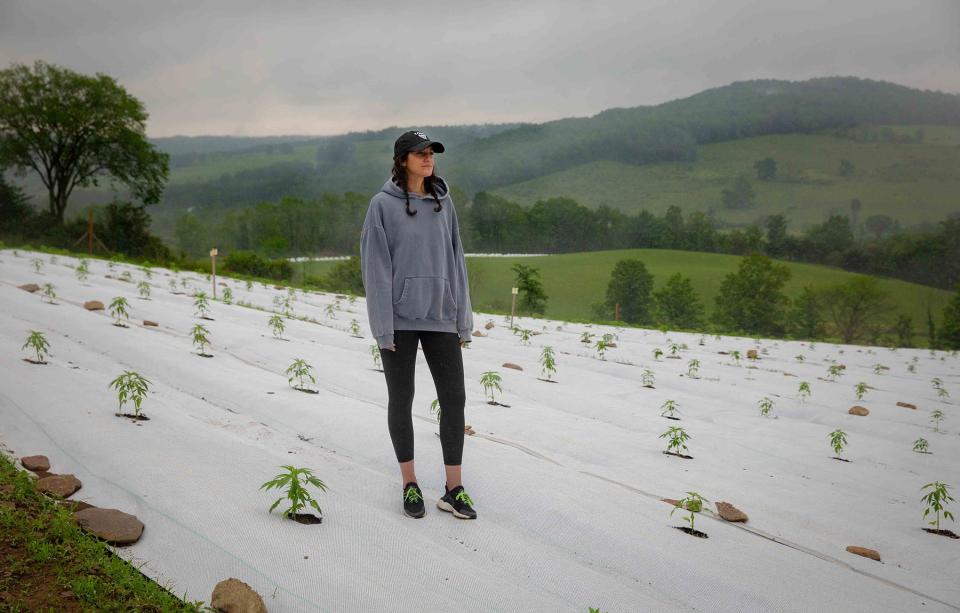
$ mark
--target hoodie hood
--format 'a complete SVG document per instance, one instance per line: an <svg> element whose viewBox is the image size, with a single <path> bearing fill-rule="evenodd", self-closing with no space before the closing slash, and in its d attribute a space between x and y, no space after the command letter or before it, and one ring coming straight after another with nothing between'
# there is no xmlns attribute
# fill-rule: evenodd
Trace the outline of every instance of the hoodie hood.
<svg viewBox="0 0 960 613"><path fill-rule="evenodd" d="M382 187L380 191L403 200L405 199L404 191L394 182L392 178L388 178ZM449 189L444 179L440 177L435 177L435 187L438 197L441 201L448 195ZM432 200L433 196L429 193L423 196L413 193L409 193L410 200L419 199L428 199Z"/></svg>

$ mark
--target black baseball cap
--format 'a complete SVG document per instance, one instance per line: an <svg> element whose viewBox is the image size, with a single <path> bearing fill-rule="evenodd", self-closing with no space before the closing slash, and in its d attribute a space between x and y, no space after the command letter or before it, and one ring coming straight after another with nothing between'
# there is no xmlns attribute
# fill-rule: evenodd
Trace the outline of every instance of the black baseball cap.
<svg viewBox="0 0 960 613"><path fill-rule="evenodd" d="M435 153L442 153L445 149L442 143L430 140L425 133L418 131L408 131L403 134L395 141L394 150L394 156L395 158L410 152L417 152L432 146Z"/></svg>

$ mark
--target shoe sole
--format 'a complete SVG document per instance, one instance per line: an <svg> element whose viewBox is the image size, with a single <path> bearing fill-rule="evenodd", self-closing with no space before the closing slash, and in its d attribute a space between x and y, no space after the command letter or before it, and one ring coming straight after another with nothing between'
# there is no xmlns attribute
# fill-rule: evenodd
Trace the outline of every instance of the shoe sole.
<svg viewBox="0 0 960 613"><path fill-rule="evenodd" d="M418 515L412 514L408 512L404 509L404 513L409 517L414 518L420 518L424 517L425 513L425 511L421 513Z"/></svg>
<svg viewBox="0 0 960 613"><path fill-rule="evenodd" d="M460 513L451 505L440 499L437 504L438 508L444 511L452 513L456 517L462 519L476 519L476 516L473 517Z"/></svg>

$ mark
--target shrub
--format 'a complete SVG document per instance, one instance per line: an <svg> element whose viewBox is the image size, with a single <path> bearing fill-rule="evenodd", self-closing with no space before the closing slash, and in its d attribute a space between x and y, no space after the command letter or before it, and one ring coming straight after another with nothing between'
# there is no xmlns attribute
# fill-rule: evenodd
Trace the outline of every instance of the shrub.
<svg viewBox="0 0 960 613"><path fill-rule="evenodd" d="M225 271L251 276L268 278L276 280L284 280L292 277L293 269L289 261L284 259L272 260L261 257L253 252L245 251L233 251L223 261L223 267Z"/></svg>
<svg viewBox="0 0 960 613"><path fill-rule="evenodd" d="M290 500L290 506L284 511L284 515L289 518L293 518L302 509L308 504L316 509L318 513L322 513L320 506L310 495L306 488L308 484L316 487L325 492L327 487L321 480L313 475L311 470L307 468L296 468L291 465L280 466L289 472L279 474L273 479L261 485L260 489L269 490L275 488L280 489L286 487L286 495L277 499L270 508L268 512L272 512L285 498Z"/></svg>

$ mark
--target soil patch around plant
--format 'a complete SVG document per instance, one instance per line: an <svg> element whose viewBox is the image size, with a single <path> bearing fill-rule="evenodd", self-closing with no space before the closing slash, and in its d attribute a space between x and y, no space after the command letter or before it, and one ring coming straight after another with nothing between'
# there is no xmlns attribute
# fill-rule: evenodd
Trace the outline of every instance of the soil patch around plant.
<svg viewBox="0 0 960 613"><path fill-rule="evenodd" d="M150 420L149 417L142 413L138 415L134 414L126 413L121 413L117 412L114 416L122 417L126 417L134 420L145 421Z"/></svg>
<svg viewBox="0 0 960 613"><path fill-rule="evenodd" d="M674 528L682 531L690 535L700 538L709 538L708 534L688 527L682 526L674 526Z"/></svg>
<svg viewBox="0 0 960 613"><path fill-rule="evenodd" d="M494 406L500 406L508 408L512 405L510 405L504 404L496 401L487 401L487 404Z"/></svg>
<svg viewBox="0 0 960 613"><path fill-rule="evenodd" d="M319 394L319 390L314 390L305 388L295 387L293 388L296 389L296 390L302 392L310 394Z"/></svg>
<svg viewBox="0 0 960 613"><path fill-rule="evenodd" d="M209 358L213 358L214 356L215 355L204 353L198 353L200 354L195 354L198 355L200 357Z"/></svg>
<svg viewBox="0 0 960 613"><path fill-rule="evenodd" d="M924 528L924 531L930 533L948 537L954 539L960 539L960 535L955 534L953 531L944 529L938 530L931 528Z"/></svg>
<svg viewBox="0 0 960 613"><path fill-rule="evenodd" d="M675 452L667 451L663 451L662 453L666 455L670 455L675 456L686 459L693 459L693 456L688 455Z"/></svg>
<svg viewBox="0 0 960 613"><path fill-rule="evenodd" d="M559 382L555 380L545 379L538 377L537 376L537 380L538 380L549 383L557 383Z"/></svg>
<svg viewBox="0 0 960 613"><path fill-rule="evenodd" d="M838 461L845 462L849 463L852 462L851 460L843 458L837 456L833 456L830 458Z"/></svg>
<svg viewBox="0 0 960 613"><path fill-rule="evenodd" d="M300 524L309 525L319 524L322 523L322 517L319 517L311 513L296 513L295 516L288 513L286 517L295 521Z"/></svg>
<svg viewBox="0 0 960 613"><path fill-rule="evenodd" d="M681 419L678 417L662 415L661 417L672 420L676 420L678 421Z"/></svg>
<svg viewBox="0 0 960 613"><path fill-rule="evenodd" d="M23 361L38 365L46 365L49 363L46 361L38 361L31 358L23 358Z"/></svg>

